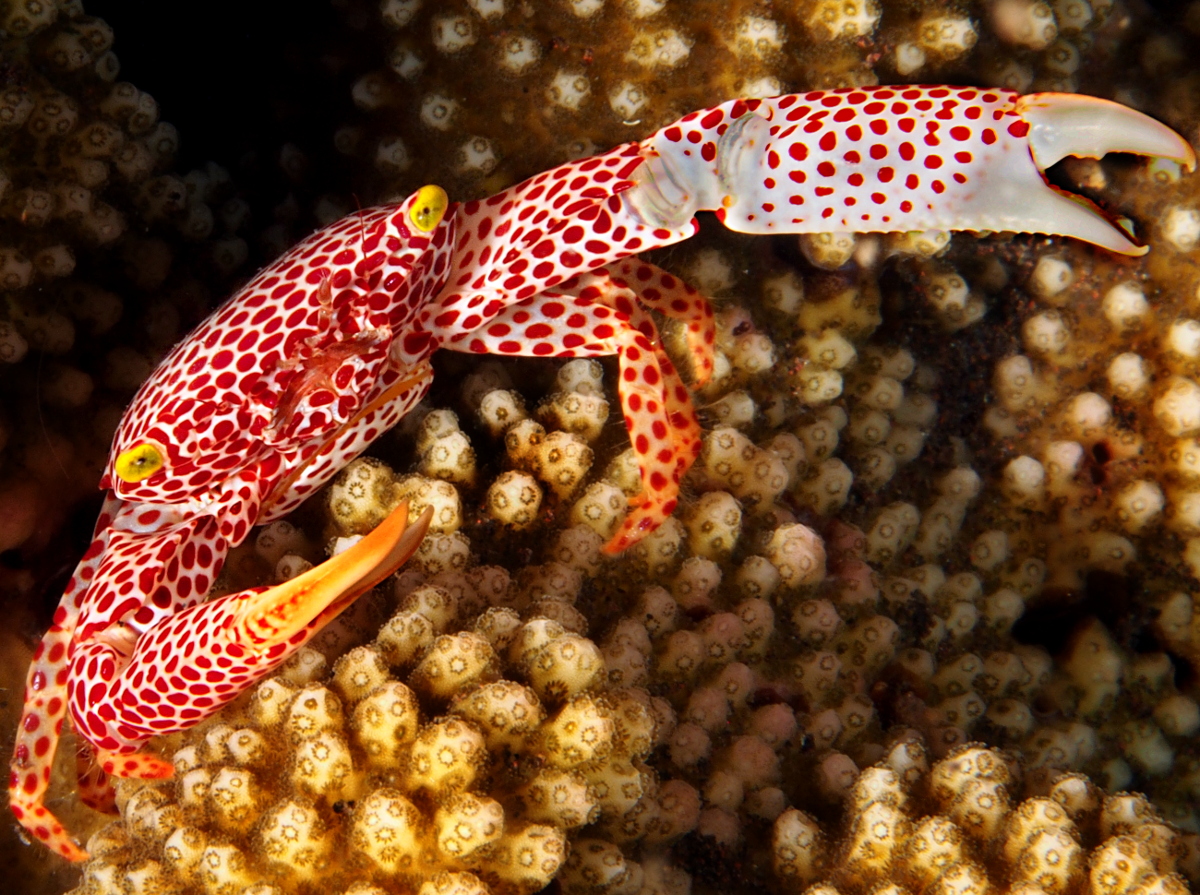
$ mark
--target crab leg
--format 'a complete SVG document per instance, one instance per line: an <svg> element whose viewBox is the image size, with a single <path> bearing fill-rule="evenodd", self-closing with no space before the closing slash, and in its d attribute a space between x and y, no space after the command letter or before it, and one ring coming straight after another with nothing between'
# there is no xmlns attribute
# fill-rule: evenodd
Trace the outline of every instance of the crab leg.
<svg viewBox="0 0 1200 895"><path fill-rule="evenodd" d="M76 745L76 761L77 789L80 801L88 807L100 813L116 814L118 810L116 806L116 793L109 777L98 764L94 748L85 739L79 739Z"/></svg>
<svg viewBox="0 0 1200 895"><path fill-rule="evenodd" d="M709 303L671 275L643 262L626 268L638 291L602 269L567 280L559 288L507 307L459 349L476 353L545 356L552 340L568 347L554 352L557 356L599 356L617 354L620 359L619 391L626 426L641 471L642 493L630 500L632 510L604 549L610 554L620 552L662 523L675 510L681 479L701 451L701 429L687 389L662 347L653 321L637 300L667 311L685 322L699 375L706 381L713 367L714 321Z"/></svg>
<svg viewBox="0 0 1200 895"><path fill-rule="evenodd" d="M1036 232L1074 237L1126 255L1145 253L1088 200L1059 191L1046 182L1042 169L1067 155L1097 156L1115 150L1168 157L1193 169L1196 159L1190 146L1170 129L1141 113L1102 99L1062 94L1019 95L1009 91L971 88L898 86L844 89L730 102L687 116L644 141L648 163L630 176L639 185L621 194L629 210L641 221L671 228L700 210L713 210L730 229L750 233L863 232L937 229Z"/></svg>
<svg viewBox="0 0 1200 895"><path fill-rule="evenodd" d="M697 290L673 275L653 265L638 259L627 259L606 266L614 286L625 291L640 304L684 324L688 349L697 388L707 384L713 372L715 360L713 347L716 339L715 320L711 304ZM604 271L594 271L596 276Z"/></svg>
<svg viewBox="0 0 1200 895"><path fill-rule="evenodd" d="M69 582L51 625L36 650L27 677L23 713L17 730L15 747L10 766L9 792L12 811L19 822L31 835L68 860L77 861L87 857L55 818L42 804L49 783L55 751L67 709L68 663L87 584L95 574L103 559L107 531L122 503L111 495L105 502L96 525L94 538Z"/></svg>
<svg viewBox="0 0 1200 895"><path fill-rule="evenodd" d="M636 184L631 175L644 164L642 144L629 142L597 156L573 161L535 176L485 200L466 202L454 209L455 245L444 288L418 313L410 334L401 341L404 350L396 359L411 363L427 354L430 346L464 350L461 343L472 338L506 307L543 294L569 278L644 251L677 243L694 235L698 226L690 215L668 225L632 215L620 196Z"/></svg>

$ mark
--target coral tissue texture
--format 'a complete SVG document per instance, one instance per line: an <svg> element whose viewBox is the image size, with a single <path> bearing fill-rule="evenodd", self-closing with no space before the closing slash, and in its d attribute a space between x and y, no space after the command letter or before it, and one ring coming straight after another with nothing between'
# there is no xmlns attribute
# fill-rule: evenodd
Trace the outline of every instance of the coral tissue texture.
<svg viewBox="0 0 1200 895"><path fill-rule="evenodd" d="M412 562L220 717L156 747L176 762L175 780L119 785L120 818L93 834L77 893L436 895L560 891L581 895L780 893L1183 893L1200 885L1200 611L1200 193L1178 165L1117 159L1067 161L1051 174L1127 220L1152 251L1136 260L1045 237L935 233L749 238L705 220L699 237L653 259L715 299L719 315L717 373L697 397L707 432L676 516L620 558L600 555L638 486L609 363L442 358L429 400L292 519L263 528L232 555L218 587L227 591L292 577L368 530L401 500L435 508L434 528ZM976 2L585 0L430 2L339 3L357 45L340 125L327 134L366 203L442 181L457 199L494 192L551 164L639 137L677 115L741 95L856 84L939 81L1095 93L1150 112L1198 142L1200 4L1161 20L1134 0L991 0ZM147 116L148 98L114 78L106 28L73 4L5 4L6 83L0 257L9 272L0 313L3 401L4 587L28 599L72 502L92 483L123 400L245 256L245 206L225 197L221 169L169 175L173 131ZM314 170L292 198L313 219L355 206L332 171ZM49 457L63 458L75 490L50 486ZM682 334L664 326L664 344L686 370ZM260 220L268 244L284 231ZM295 170L296 146L278 157Z"/></svg>

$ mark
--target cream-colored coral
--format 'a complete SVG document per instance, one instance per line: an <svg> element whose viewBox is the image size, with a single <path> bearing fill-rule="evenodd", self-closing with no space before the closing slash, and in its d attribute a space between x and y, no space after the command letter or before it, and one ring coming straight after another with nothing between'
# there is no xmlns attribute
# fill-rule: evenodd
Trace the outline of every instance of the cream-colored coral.
<svg viewBox="0 0 1200 895"><path fill-rule="evenodd" d="M1004 754L975 745L962 746L932 767L926 779L918 764L916 774L897 775L895 766L908 764L896 754L922 750L911 741L894 747L880 764L859 774L847 797L848 826L841 842L827 843L819 825L810 817L792 808L775 819L772 846L774 874L789 885L815 885L814 891L841 892L867 891L887 881L915 890L987 892L999 884L1021 891L1056 893L1083 891L1112 893L1141 891L1146 884L1182 893L1189 889L1179 871L1186 866L1184 840L1150 811L1136 832L1124 832L1102 818L1122 811L1122 797L1078 801L1071 789L1088 785L1085 778L1063 778L1048 797L1032 797L1010 806L1008 794L1016 783Z"/></svg>

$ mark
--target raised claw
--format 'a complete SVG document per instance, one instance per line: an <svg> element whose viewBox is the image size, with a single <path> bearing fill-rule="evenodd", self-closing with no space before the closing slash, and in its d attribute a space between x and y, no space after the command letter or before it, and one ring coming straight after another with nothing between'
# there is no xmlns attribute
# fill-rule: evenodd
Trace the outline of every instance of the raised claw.
<svg viewBox="0 0 1200 895"><path fill-rule="evenodd" d="M1019 95L1007 90L957 87L886 86L843 89L729 102L688 116L643 141L646 164L621 198L633 216L659 223L661 196L685 196L688 208L711 209L730 229L750 233L876 232L955 230L1031 232L1075 237L1119 253L1137 255L1145 252L1089 200L1060 191L1046 182L1042 170L1065 155L1098 156L1113 150L1174 158L1191 168L1195 162L1191 147L1170 129L1142 114L1102 99L1062 94Z"/></svg>
<svg viewBox="0 0 1200 895"><path fill-rule="evenodd" d="M1174 131L1147 115L1114 102L1090 96L1056 93L1042 93L1020 97L1015 109L1030 128L1027 138L1032 159L1039 170L1043 171L1067 156L1100 158L1110 152L1125 152L1180 161L1188 171L1194 170L1196 159L1192 147ZM1089 200L1047 185L1020 197L1022 227L1015 228L1075 237L1123 254L1143 255L1148 249L1135 243Z"/></svg>

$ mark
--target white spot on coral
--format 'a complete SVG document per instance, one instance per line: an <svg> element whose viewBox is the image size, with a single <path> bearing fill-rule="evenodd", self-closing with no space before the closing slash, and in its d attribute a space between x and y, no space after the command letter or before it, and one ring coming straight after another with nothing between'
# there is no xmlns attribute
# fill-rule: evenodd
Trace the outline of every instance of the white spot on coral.
<svg viewBox="0 0 1200 895"><path fill-rule="evenodd" d="M375 161L377 165L391 172L403 172L411 166L411 158L403 141L398 137L386 137L381 139L377 147Z"/></svg>
<svg viewBox="0 0 1200 895"><path fill-rule="evenodd" d="M693 41L675 29L663 29L656 32L643 33L635 37L624 57L625 61L638 64L648 69L658 68L669 69L676 67L690 55Z"/></svg>
<svg viewBox="0 0 1200 895"><path fill-rule="evenodd" d="M998 0L992 7L992 23L996 34L1002 41L1036 50L1043 49L1056 39L1058 31L1053 12L1047 3L1037 0Z"/></svg>
<svg viewBox="0 0 1200 895"><path fill-rule="evenodd" d="M441 94L429 94L423 98L420 110L420 118L423 124L441 131L448 130L459 107L458 102Z"/></svg>
<svg viewBox="0 0 1200 895"><path fill-rule="evenodd" d="M506 10L506 0L468 0L468 5L479 15L486 20L502 16Z"/></svg>
<svg viewBox="0 0 1200 895"><path fill-rule="evenodd" d="M590 93L591 88L587 77L583 72L560 69L547 89L547 96L553 104L570 111L577 111Z"/></svg>
<svg viewBox="0 0 1200 895"><path fill-rule="evenodd" d="M816 0L811 7L811 11L805 20L805 24L813 38L819 41L830 41L842 38L856 38L870 34L875 28L881 16L880 4L875 0Z"/></svg>
<svg viewBox="0 0 1200 895"><path fill-rule="evenodd" d="M460 147L457 167L460 173L475 174L487 174L494 170L499 160L492 142L482 137L471 137Z"/></svg>
<svg viewBox="0 0 1200 895"><path fill-rule="evenodd" d="M625 7L631 16L638 19L648 17L656 14L662 11L666 6L667 0L625 0Z"/></svg>
<svg viewBox="0 0 1200 895"><path fill-rule="evenodd" d="M1108 366L1107 375L1110 387L1115 395L1126 400L1136 399L1144 394L1150 383L1150 377L1142 357L1133 352L1126 352L1115 357Z"/></svg>
<svg viewBox="0 0 1200 895"><path fill-rule="evenodd" d="M470 18L464 15L443 15L435 18L432 24L432 32L434 45L437 50L444 54L453 54L468 48L476 42L476 34L474 25Z"/></svg>
<svg viewBox="0 0 1200 895"><path fill-rule="evenodd" d="M918 31L920 44L927 50L944 58L954 58L968 51L975 45L978 36L974 25L970 19L963 17L942 15L928 17L921 22Z"/></svg>
<svg viewBox="0 0 1200 895"><path fill-rule="evenodd" d="M1190 208L1174 207L1166 214L1163 224L1163 236L1179 251L1190 251L1195 248L1200 240L1200 211Z"/></svg>
<svg viewBox="0 0 1200 895"><path fill-rule="evenodd" d="M1070 285L1074 278L1073 270L1067 262L1058 257L1050 256L1043 256L1038 262L1030 278L1029 284L1032 291L1041 298L1050 298L1060 293Z"/></svg>
<svg viewBox="0 0 1200 895"><path fill-rule="evenodd" d="M641 87L629 81L624 81L617 85L609 94L609 103L614 112L623 120L634 120L647 102L647 98Z"/></svg>
<svg viewBox="0 0 1200 895"><path fill-rule="evenodd" d="M604 4L604 0L565 0L566 4L572 13L580 18L590 18L602 10Z"/></svg>
<svg viewBox="0 0 1200 895"><path fill-rule="evenodd" d="M1168 381L1166 391L1154 402L1153 411L1161 427L1170 435L1177 437L1193 433L1200 429L1200 385L1189 379L1177 376Z"/></svg>
<svg viewBox="0 0 1200 895"><path fill-rule="evenodd" d="M407 81L414 81L425 68L425 61L415 49L405 44L398 44L393 49L389 56L388 64L392 71L401 78Z"/></svg>
<svg viewBox="0 0 1200 895"><path fill-rule="evenodd" d="M402 28L410 23L422 5L422 0L382 0L380 6L381 16L385 24L395 28Z"/></svg>
<svg viewBox="0 0 1200 895"><path fill-rule="evenodd" d="M526 35L515 34L506 37L499 51L498 62L501 68L511 74L521 74L527 71L538 62L541 56L541 49L536 40Z"/></svg>
<svg viewBox="0 0 1200 895"><path fill-rule="evenodd" d="M1189 359L1195 359L1200 356L1200 322L1189 319L1176 320L1168 329L1166 340L1167 349Z"/></svg>
<svg viewBox="0 0 1200 895"><path fill-rule="evenodd" d="M896 45L894 53L894 64L899 74L906 76L911 75L923 68L926 62L926 53L920 46L912 42L901 42Z"/></svg>
<svg viewBox="0 0 1200 895"><path fill-rule="evenodd" d="M763 98L777 96L781 94L783 90L781 83L777 78L770 76L764 76L746 82L738 93L745 98Z"/></svg>
<svg viewBox="0 0 1200 895"><path fill-rule="evenodd" d="M782 29L776 21L764 17L749 15L739 20L735 26L735 45L739 54L763 57L779 51L783 47L784 39Z"/></svg>
<svg viewBox="0 0 1200 895"><path fill-rule="evenodd" d="M1085 0L1054 0L1054 10L1059 28L1064 32L1083 31L1093 20L1093 11L1091 5Z"/></svg>
<svg viewBox="0 0 1200 895"><path fill-rule="evenodd" d="M1142 319L1149 312L1149 305L1140 286L1134 282L1125 282L1112 287L1104 296L1101 307L1106 318L1113 327L1120 329L1130 329L1139 325Z"/></svg>

